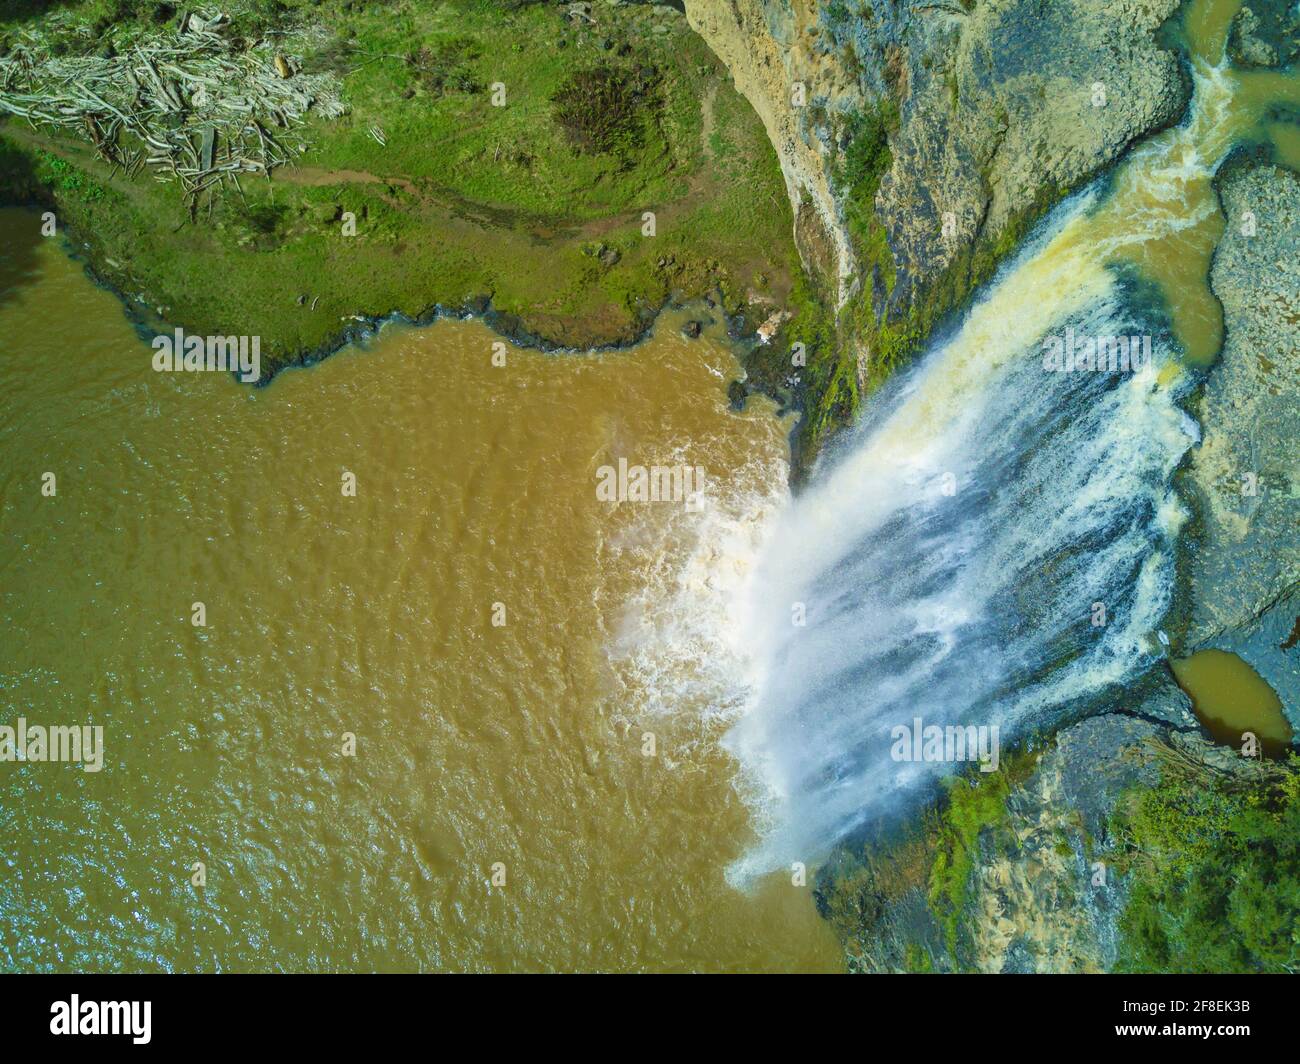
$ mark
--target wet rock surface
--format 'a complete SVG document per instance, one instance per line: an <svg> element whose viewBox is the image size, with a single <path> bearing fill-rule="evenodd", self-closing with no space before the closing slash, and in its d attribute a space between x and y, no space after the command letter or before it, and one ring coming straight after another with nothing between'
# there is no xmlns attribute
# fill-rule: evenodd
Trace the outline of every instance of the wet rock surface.
<svg viewBox="0 0 1300 1064"><path fill-rule="evenodd" d="M1126 796L1158 785L1167 773L1254 782L1271 771L1267 764L1245 759L1191 731L1172 730L1153 721L1107 713L1064 728L1044 750L1030 773L1010 789L999 817L978 832L955 939L946 934L941 904L936 904L931 873L938 850L933 824L892 840L848 846L824 867L817 884L818 905L843 939L851 970L862 972L899 971L977 971L989 973L1107 972L1115 966L1120 950L1119 919L1128 900L1129 878L1112 860L1124 841L1112 836L1115 812Z"/></svg>
<svg viewBox="0 0 1300 1064"><path fill-rule="evenodd" d="M885 39L860 29L858 37L879 56L901 46L907 75L898 79L901 127L893 143L894 166L883 178L877 202L900 271L892 299L895 311L909 304L917 287L923 290L965 249L981 242L994 245L1023 217L1042 209L1115 161L1133 142L1179 119L1188 96L1174 55L1156 45L1156 30L1177 8L1176 0L1025 2L982 3L966 16L947 10L911 15L911 31L900 45L889 40L898 32L889 26Z"/></svg>
<svg viewBox="0 0 1300 1064"><path fill-rule="evenodd" d="M971 903L970 940L960 966L986 972L1070 972L1107 970L1114 964L1117 952L1116 922L1126 897L1122 883L1101 858L1111 843L1107 822L1122 792L1138 783L1153 784L1159 777L1146 741L1159 739L1161 729L1147 722L1108 715L1084 721L1060 733L1055 747L1044 755L1031 779L1007 800L1007 820L981 835Z"/></svg>
<svg viewBox="0 0 1300 1064"><path fill-rule="evenodd" d="M1277 690L1294 730L1300 722L1300 647L1283 648L1300 613L1300 450L1300 272L1300 177L1272 165L1235 166L1219 180L1220 197L1228 224L1214 260L1210 282L1225 311L1226 338L1220 359L1210 371L1194 413L1202 425L1203 441L1194 453L1188 477L1199 522L1189 544L1190 620L1184 641L1187 651L1210 647L1236 651Z"/></svg>
<svg viewBox="0 0 1300 1064"><path fill-rule="evenodd" d="M1300 7L1264 0L1253 5L1243 6L1234 19L1228 45L1230 58L1242 67L1265 67L1291 64L1300 53Z"/></svg>
<svg viewBox="0 0 1300 1064"><path fill-rule="evenodd" d="M751 100L776 148L801 230L796 237L807 264L826 263L829 244L841 300L846 300L865 283L847 227L843 192L832 181L852 114L882 108L896 110L899 125L889 144L894 159L875 200L899 272L888 309L895 317L939 278L952 261L980 242L994 247L1010 228L1116 160L1132 142L1178 119L1188 92L1174 55L1156 45L1155 31L1178 8L1175 0L1001 0L973 5L869 0L855 8L794 0L687 0L687 18L730 69L740 91Z"/></svg>
<svg viewBox="0 0 1300 1064"><path fill-rule="evenodd" d="M931 892L930 872L937 850L930 830L836 857L818 881L819 902L844 940L852 969L859 971L1089 972L1106 970L1114 964L1117 948L1116 921L1126 898L1123 879L1106 866L1103 856L1111 843L1108 821L1123 793L1136 785L1153 785L1159 778L1153 744L1167 744L1169 731L1156 723L1108 713L1065 728L1044 751L1030 774L1007 794L1004 814L979 832L956 938L945 935L943 921Z"/></svg>

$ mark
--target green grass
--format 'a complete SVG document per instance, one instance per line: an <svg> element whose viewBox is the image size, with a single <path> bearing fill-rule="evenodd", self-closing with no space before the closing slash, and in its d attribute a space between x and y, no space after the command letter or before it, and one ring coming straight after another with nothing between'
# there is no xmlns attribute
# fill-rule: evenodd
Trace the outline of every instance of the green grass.
<svg viewBox="0 0 1300 1064"><path fill-rule="evenodd" d="M1121 946L1118 970L1166 972L1295 972L1300 966L1300 760L1293 755L1288 765L1253 783L1166 771L1159 787L1135 792L1116 813L1113 830L1121 842L1116 858L1132 875L1129 899L1120 920Z"/></svg>
<svg viewBox="0 0 1300 1064"><path fill-rule="evenodd" d="M342 19L343 36L325 40L320 50L337 57L346 41L348 98L354 109L346 132L323 135L314 165L389 173L397 163L400 173L481 205L581 221L683 195L686 175L701 162L698 107L684 107L686 94L701 80L689 64L708 61L700 46L677 51L633 14L612 14L617 28L594 31L570 26L553 7L532 5L512 12L500 3L461 2L436 5L395 4ZM553 116L553 97L564 88L577 65L589 69L605 62L623 74L643 66L661 66L672 100L661 115L637 116L634 124L644 135L639 146L620 152L577 152ZM472 49L461 67L480 90L430 92L406 58L421 48L439 50L451 45ZM633 49L624 59L598 48L604 34ZM492 107L491 85L504 85L506 107ZM383 128L388 143L382 147L368 135L370 125Z"/></svg>
<svg viewBox="0 0 1300 1064"><path fill-rule="evenodd" d="M354 315L379 316L395 311L417 318L436 305L459 308L485 296L521 330L556 345L590 347L634 339L664 300L720 291L730 313L745 311L751 289L777 305L785 301L799 269L779 166L760 123L701 40L674 14L641 5L602 9L599 31L570 23L556 6L453 0L436 4L287 0L228 5L240 31L269 36L309 72L335 71L351 113L335 121L310 120L298 171L279 169L271 180L243 178L243 196L230 191L189 219L177 187L144 175L126 181L79 143L11 122L0 124L0 200L49 202L85 243L95 270L136 305L162 309L164 320L193 331L260 335L267 364L285 363L332 345ZM582 150L556 116L556 99L578 70L607 69L640 85L616 141ZM96 0L62 7L58 19L27 17L21 24L55 30L67 49L89 49L114 36L170 32L152 4ZM645 210L656 213L656 236L640 233ZM343 236L341 215L356 215L357 235ZM493 85L504 85L506 106L493 106ZM614 264L592 252L605 246L619 252ZM94 39L87 31L109 19Z"/></svg>
<svg viewBox="0 0 1300 1064"><path fill-rule="evenodd" d="M87 203L93 203L103 199L106 194L104 188L89 177L86 173L57 156L45 151L37 151L38 170L41 180L65 197Z"/></svg>

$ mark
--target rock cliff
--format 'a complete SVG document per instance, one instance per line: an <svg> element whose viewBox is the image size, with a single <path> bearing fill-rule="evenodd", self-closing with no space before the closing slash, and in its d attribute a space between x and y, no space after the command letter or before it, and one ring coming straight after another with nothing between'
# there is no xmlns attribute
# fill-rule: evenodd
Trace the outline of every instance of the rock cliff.
<svg viewBox="0 0 1300 1064"><path fill-rule="evenodd" d="M1215 256L1210 282L1224 309L1226 336L1219 362L1210 370L1196 413L1204 434L1187 476L1200 520L1189 544L1190 620L1185 638L1186 650L1214 647L1237 652L1278 691L1294 732L1300 734L1300 646L1291 637L1300 619L1300 460L1294 441L1300 436L1300 404L1297 400L1300 356L1300 176L1274 165L1234 165L1219 180L1220 198L1228 224Z"/></svg>
<svg viewBox="0 0 1300 1064"><path fill-rule="evenodd" d="M685 0L688 20L729 68L739 89L752 103L776 148L796 217L796 239L806 265L821 274L841 306L859 291L869 292L877 320L900 321L936 297L945 311L979 280L977 263L1007 252L1027 220L1113 161L1135 140L1179 118L1188 92L1173 54L1157 45L1156 31L1176 9L1178 0L865 0L854 4L811 0ZM888 163L870 204L852 204L853 191L835 178L859 128L854 116L878 112L888 116ZM865 208L887 235L888 256L876 256L850 221ZM949 270L959 275L939 291ZM873 357L868 344L859 356Z"/></svg>

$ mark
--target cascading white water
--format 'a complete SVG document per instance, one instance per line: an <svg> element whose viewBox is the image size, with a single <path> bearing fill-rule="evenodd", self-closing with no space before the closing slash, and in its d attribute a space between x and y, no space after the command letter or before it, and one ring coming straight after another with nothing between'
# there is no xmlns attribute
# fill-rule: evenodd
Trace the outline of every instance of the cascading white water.
<svg viewBox="0 0 1300 1064"><path fill-rule="evenodd" d="M1159 382L1173 345L1154 336L1152 363L1137 372L1053 371L1044 366L1043 343L1048 336L1130 336L1151 330L1134 316L1122 284L1085 234L1096 196L1089 192L1064 204L972 308L956 334L933 347L913 371L882 396L774 528L745 597L757 699L726 739L770 813L761 843L732 869L736 879L821 856L839 839L959 765L893 761L891 731L897 725L998 725L1003 740L1052 723L1093 694L1131 679L1152 660L1152 637L1169 605L1173 578L1172 540L1182 516L1170 476L1198 430L1177 405L1177 390ZM1097 602L1104 605L1105 625L1095 625Z"/></svg>
<svg viewBox="0 0 1300 1064"><path fill-rule="evenodd" d="M1300 101L1293 75L1234 71L1223 55L1233 5L1193 4L1189 18L1194 97L1185 122L1138 147L1112 176L1062 203L973 303L953 335L937 339L914 367L872 400L861 421L819 465L804 493L787 503L739 482L683 526L699 543L682 572L661 575L613 647L637 680L619 696L634 715L708 706L710 718L734 720L724 742L740 763L739 787L757 811L761 840L729 869L737 885L792 862L814 863L857 827L906 811L957 763L893 759L896 726L997 727L1002 745L1055 724L1135 680L1160 654L1157 635L1174 593L1174 541L1185 515L1171 484L1174 470L1198 437L1198 426L1178 405L1193 381L1179 367L1213 359L1222 333L1221 311L1206 283L1209 259L1223 223L1210 180L1234 144L1250 136L1277 99ZM1139 370L1054 369L1044 362L1045 340L1150 336L1151 360Z"/></svg>
<svg viewBox="0 0 1300 1064"><path fill-rule="evenodd" d="M859 825L885 819L957 766L948 760L896 760L895 727L997 727L1003 742L1052 725L1140 675L1159 652L1155 634L1172 601L1175 539L1184 516L1171 476L1199 430L1178 404L1191 381L1179 370L1178 355L1202 364L1215 355L1223 331L1219 307L1204 281L1222 220L1210 180L1236 142L1262 135L1260 121L1281 103L1300 103L1296 72L1239 72L1226 57L1227 28L1240 3L1194 0L1184 18L1194 93L1186 120L1136 149L1113 177L1061 204L972 306L953 336L935 342L914 369L873 401L862 423L815 472L811 486L785 510L766 540L738 609L752 670L750 705L725 739L763 811L761 842L730 869L737 882L792 862L814 862ZM1053 369L1043 356L1048 338L1140 336L1149 332L1164 310L1172 330L1152 337L1153 360L1137 372ZM1163 296L1159 309L1132 284L1133 276Z"/></svg>

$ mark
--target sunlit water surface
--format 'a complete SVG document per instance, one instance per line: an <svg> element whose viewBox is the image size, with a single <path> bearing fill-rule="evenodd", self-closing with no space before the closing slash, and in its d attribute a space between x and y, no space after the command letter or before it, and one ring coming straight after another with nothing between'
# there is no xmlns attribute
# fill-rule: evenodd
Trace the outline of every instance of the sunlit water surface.
<svg viewBox="0 0 1300 1064"><path fill-rule="evenodd" d="M760 403L741 416L728 412L725 385L738 368L718 338L687 342L668 318L654 339L626 354L550 357L510 348L505 368L491 365L493 335L476 322L386 329L364 350L349 349L257 391L222 374L159 374L114 297L94 287L29 213L0 213L0 723L103 725L106 765L96 774L70 764L0 764L0 967L7 969L703 969L836 969L843 962L806 888L778 874L747 895L727 886L723 871L753 839L750 814L732 784L736 765L717 740L735 713L734 585L743 580L768 514L785 498L788 427ZM597 469L622 457L633 463L690 463L707 471L703 506L608 504L596 499ZM57 496L41 496L43 472L57 474ZM191 625L193 602L205 604L207 627ZM193 863L206 865L206 887L192 886ZM356 498L342 494L344 472L356 474ZM345 733L356 734L356 757L344 756Z"/></svg>

